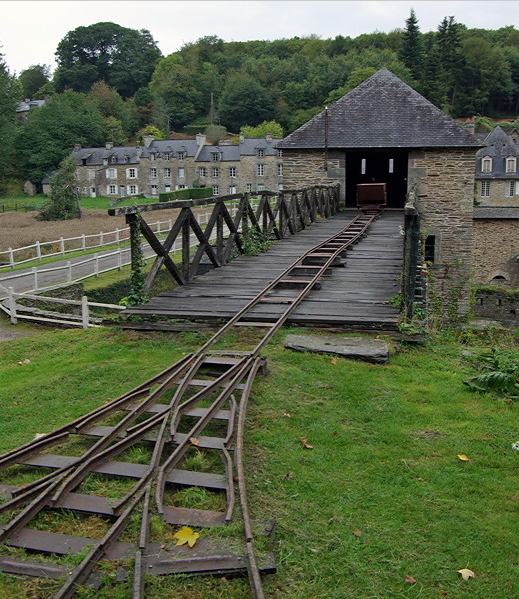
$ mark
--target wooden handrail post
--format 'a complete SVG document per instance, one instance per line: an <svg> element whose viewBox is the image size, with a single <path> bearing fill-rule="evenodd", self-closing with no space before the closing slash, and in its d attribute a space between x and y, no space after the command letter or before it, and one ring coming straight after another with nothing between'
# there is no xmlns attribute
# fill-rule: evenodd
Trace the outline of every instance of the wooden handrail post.
<svg viewBox="0 0 519 599"><path fill-rule="evenodd" d="M81 303L81 308L82 328L85 329L85 330L89 328L89 311L88 300L87 296L82 296Z"/></svg>
<svg viewBox="0 0 519 599"><path fill-rule="evenodd" d="M16 305L14 295L14 291L13 287L9 287L8 290L8 303L9 307L10 319L11 324L16 325L17 323L16 309Z"/></svg>

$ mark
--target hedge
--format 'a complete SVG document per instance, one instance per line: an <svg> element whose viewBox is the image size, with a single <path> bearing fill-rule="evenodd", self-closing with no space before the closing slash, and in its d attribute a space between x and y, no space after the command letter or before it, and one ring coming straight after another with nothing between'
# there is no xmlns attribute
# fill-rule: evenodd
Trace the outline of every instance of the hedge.
<svg viewBox="0 0 519 599"><path fill-rule="evenodd" d="M197 199L208 198L213 195L211 187L204 187L202 188L189 188L181 189L173 191L161 193L159 195L159 202L166 202L178 200L182 200Z"/></svg>

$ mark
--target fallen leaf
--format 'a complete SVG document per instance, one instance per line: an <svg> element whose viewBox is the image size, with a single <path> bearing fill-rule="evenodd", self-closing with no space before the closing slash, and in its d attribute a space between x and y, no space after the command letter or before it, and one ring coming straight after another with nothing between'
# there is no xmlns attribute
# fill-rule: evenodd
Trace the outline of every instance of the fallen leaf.
<svg viewBox="0 0 519 599"><path fill-rule="evenodd" d="M228 582L228 579L226 577L222 577L220 580L223 582Z"/></svg>
<svg viewBox="0 0 519 599"><path fill-rule="evenodd" d="M187 543L189 547L193 547L199 537L200 536L198 532L194 532L191 528L184 526L172 536L177 539L176 545L183 545Z"/></svg>
<svg viewBox="0 0 519 599"><path fill-rule="evenodd" d="M511 404L513 400L511 399L513 398L508 398L504 400L506 404Z"/></svg>
<svg viewBox="0 0 519 599"><path fill-rule="evenodd" d="M338 433L337 432L333 432L332 435L336 437L337 435L338 437Z"/></svg>
<svg viewBox="0 0 519 599"><path fill-rule="evenodd" d="M409 584L415 584L417 581L412 576L406 575L404 579L405 582Z"/></svg>
<svg viewBox="0 0 519 599"><path fill-rule="evenodd" d="M192 445L198 446L200 444L199 440L195 437L190 437L189 440Z"/></svg>
<svg viewBox="0 0 519 599"><path fill-rule="evenodd" d="M362 535L362 531L358 529L357 529L353 531L353 535L357 537L360 537Z"/></svg>
<svg viewBox="0 0 519 599"><path fill-rule="evenodd" d="M290 418L291 416L292 415L288 412L285 412L284 415L284 417Z"/></svg>
<svg viewBox="0 0 519 599"><path fill-rule="evenodd" d="M425 479L421 478L416 479L420 482L425 482Z"/></svg>
<svg viewBox="0 0 519 599"><path fill-rule="evenodd" d="M456 571L460 574L463 579L464 580L468 580L471 578L475 578L475 575L473 571L469 569L465 568L465 569L458 570Z"/></svg>
<svg viewBox="0 0 519 599"><path fill-rule="evenodd" d="M331 364L334 364L334 366L337 362L337 358L333 358L330 360Z"/></svg>
<svg viewBox="0 0 519 599"><path fill-rule="evenodd" d="M30 360L26 358L27 359L22 360L17 362L18 365L25 365L30 363Z"/></svg>
<svg viewBox="0 0 519 599"><path fill-rule="evenodd" d="M307 443L307 439L304 437L300 437L299 439L304 448L309 449L313 449L313 446L312 446Z"/></svg>
<svg viewBox="0 0 519 599"><path fill-rule="evenodd" d="M458 454L457 458L458 457L461 461L470 461L469 457L464 454Z"/></svg>

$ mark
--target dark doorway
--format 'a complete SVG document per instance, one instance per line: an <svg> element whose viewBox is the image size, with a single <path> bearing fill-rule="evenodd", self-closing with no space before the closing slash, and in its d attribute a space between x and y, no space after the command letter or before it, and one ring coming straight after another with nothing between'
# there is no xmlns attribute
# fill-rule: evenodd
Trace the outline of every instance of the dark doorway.
<svg viewBox="0 0 519 599"><path fill-rule="evenodd" d="M407 181L408 155L407 151L393 150L387 151L366 150L362 151L346 151L346 207L356 207L356 186L360 183L386 183L387 197L387 206L394 208L403 208L407 191Z"/></svg>

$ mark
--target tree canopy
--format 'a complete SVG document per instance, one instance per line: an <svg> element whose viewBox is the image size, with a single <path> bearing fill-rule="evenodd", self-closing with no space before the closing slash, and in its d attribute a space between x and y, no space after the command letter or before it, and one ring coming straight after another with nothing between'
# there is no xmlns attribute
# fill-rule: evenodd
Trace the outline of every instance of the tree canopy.
<svg viewBox="0 0 519 599"><path fill-rule="evenodd" d="M93 83L101 79L113 87L124 97L130 97L140 88L148 84L156 64L162 55L149 31L130 29L111 22L101 22L85 27L79 27L71 31L59 42L56 53L57 67L55 75L55 83L57 91L61 92L68 88L82 92L88 92Z"/></svg>
<svg viewBox="0 0 519 599"><path fill-rule="evenodd" d="M50 81L50 68L46 65L34 65L22 71L19 76L19 80L23 87L24 98L31 99L35 99L35 94Z"/></svg>

